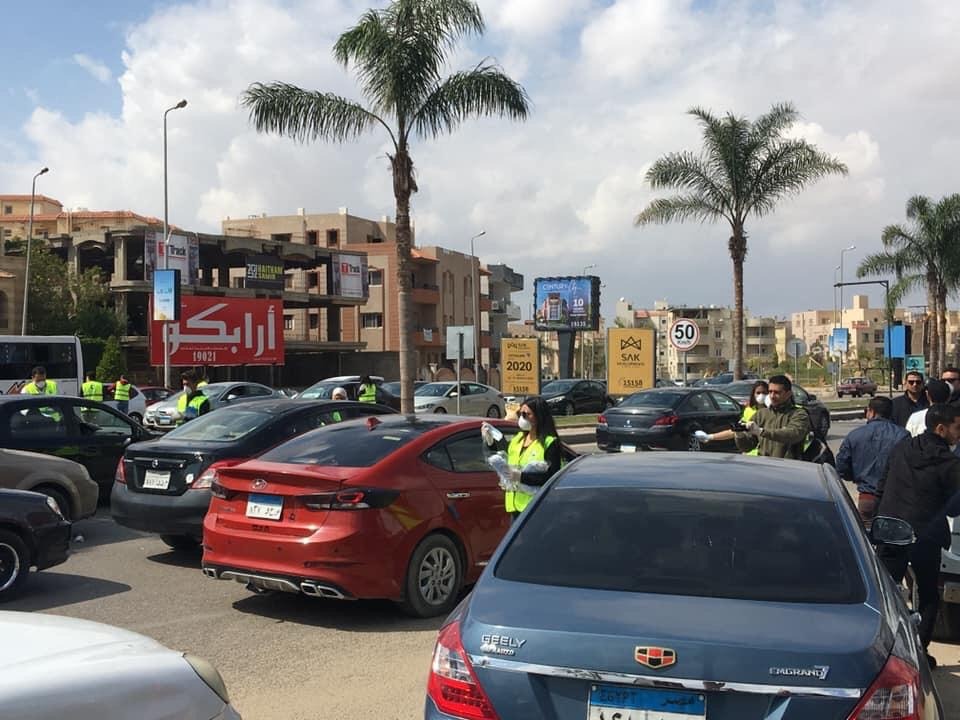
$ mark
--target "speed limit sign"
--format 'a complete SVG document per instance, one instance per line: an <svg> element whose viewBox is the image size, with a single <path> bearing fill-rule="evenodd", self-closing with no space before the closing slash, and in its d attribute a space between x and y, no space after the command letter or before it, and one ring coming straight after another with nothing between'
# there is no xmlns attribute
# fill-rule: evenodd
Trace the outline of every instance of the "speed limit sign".
<svg viewBox="0 0 960 720"><path fill-rule="evenodd" d="M700 340L700 329L696 322L688 319L679 319L674 322L670 329L670 342L677 350L685 352L697 346Z"/></svg>

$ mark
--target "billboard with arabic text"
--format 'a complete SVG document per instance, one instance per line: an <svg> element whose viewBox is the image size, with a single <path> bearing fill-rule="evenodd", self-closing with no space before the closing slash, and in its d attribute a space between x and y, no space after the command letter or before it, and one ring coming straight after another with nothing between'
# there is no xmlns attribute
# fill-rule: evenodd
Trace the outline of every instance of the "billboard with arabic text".
<svg viewBox="0 0 960 720"><path fill-rule="evenodd" d="M169 341L172 366L214 365L219 366L284 364L283 306L281 300L191 296L180 297L180 321L169 323ZM163 366L164 358L162 322L154 321L151 323L150 342L151 365Z"/></svg>

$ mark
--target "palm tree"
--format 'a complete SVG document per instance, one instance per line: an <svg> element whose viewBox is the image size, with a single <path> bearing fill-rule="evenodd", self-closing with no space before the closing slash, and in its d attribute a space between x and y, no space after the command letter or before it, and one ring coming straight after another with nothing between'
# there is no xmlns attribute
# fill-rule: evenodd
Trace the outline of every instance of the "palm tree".
<svg viewBox="0 0 960 720"><path fill-rule="evenodd" d="M884 251L866 256L856 271L859 277L894 274L896 281L890 291L890 304L894 306L908 293L922 288L927 292L927 321L931 376L939 377L946 359L946 297L960 286L960 193L945 197L935 204L927 196L913 196L906 203L906 216L910 225L890 225L884 228L881 237Z"/></svg>
<svg viewBox="0 0 960 720"><path fill-rule="evenodd" d="M371 130L382 128L392 143L391 164L395 202L399 290L401 410L406 413L413 413L414 354L412 341L410 196L418 190L410 148L413 139L427 139L453 132L469 116L505 116L519 121L526 118L531 107L525 90L487 59L471 69L442 77L448 58L463 37L483 34L484 22L477 4L471 0L394 0L387 8L364 12L357 25L343 33L334 45L334 56L341 65L356 71L366 105L331 93L305 90L282 82L252 84L243 95L242 104L249 109L251 121L258 131L276 133L303 142L316 140L348 142Z"/></svg>
<svg viewBox="0 0 960 720"><path fill-rule="evenodd" d="M791 103L773 105L770 111L753 121L729 113L721 118L698 106L689 111L701 124L704 144L699 153L688 151L672 153L658 159L647 172L646 179L654 189L671 188L681 191L678 195L654 200L635 217L635 225L691 220L703 222L727 221L731 231L728 247L733 264L735 311L734 335L735 377L742 378L743 365L743 266L747 251L746 221L750 215L759 217L772 213L780 199L800 192L810 183L829 174L845 175L848 169L842 162L823 153L805 140L784 137L784 132L800 117Z"/></svg>

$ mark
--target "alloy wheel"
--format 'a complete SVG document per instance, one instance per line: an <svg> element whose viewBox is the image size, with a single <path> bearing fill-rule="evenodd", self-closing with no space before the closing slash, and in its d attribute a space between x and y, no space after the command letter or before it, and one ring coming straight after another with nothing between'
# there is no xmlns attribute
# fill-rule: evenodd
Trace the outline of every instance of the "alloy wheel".
<svg viewBox="0 0 960 720"><path fill-rule="evenodd" d="M440 605L447 601L455 590L456 578L456 567L455 560L448 550L442 547L435 547L425 555L419 569L418 578L418 588L421 596L428 603L432 605Z"/></svg>
<svg viewBox="0 0 960 720"><path fill-rule="evenodd" d="M14 547L6 543L0 543L0 592L5 591L13 585L19 577L21 569L21 563L19 555Z"/></svg>

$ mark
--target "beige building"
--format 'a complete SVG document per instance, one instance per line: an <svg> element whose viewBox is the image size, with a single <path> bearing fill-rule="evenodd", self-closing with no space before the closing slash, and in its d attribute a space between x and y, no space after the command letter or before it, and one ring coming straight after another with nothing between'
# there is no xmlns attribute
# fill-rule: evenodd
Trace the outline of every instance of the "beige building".
<svg viewBox="0 0 960 720"><path fill-rule="evenodd" d="M23 280L25 272L25 259L21 257L0 257L0 335L11 335L20 334L21 330L23 290Z"/></svg>

